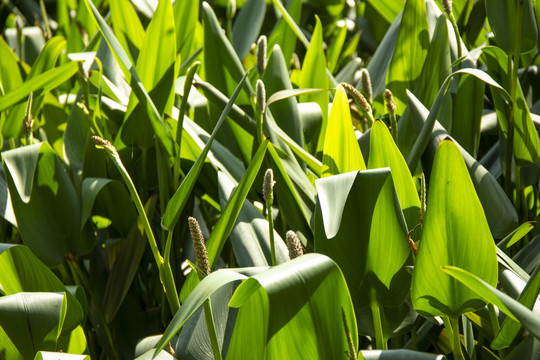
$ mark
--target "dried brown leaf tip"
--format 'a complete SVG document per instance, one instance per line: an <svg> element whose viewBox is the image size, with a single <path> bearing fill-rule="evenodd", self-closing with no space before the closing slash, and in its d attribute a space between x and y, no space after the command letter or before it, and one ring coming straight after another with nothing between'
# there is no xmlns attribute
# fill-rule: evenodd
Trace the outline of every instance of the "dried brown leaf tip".
<svg viewBox="0 0 540 360"><path fill-rule="evenodd" d="M188 220L191 236L193 240L194 249L198 267L207 275L210 274L210 268L207 251L201 229L197 221L194 217L189 217Z"/></svg>
<svg viewBox="0 0 540 360"><path fill-rule="evenodd" d="M303 255L303 249L300 241L297 235L294 231L290 230L286 233L286 244L289 251L289 257L291 260L300 256Z"/></svg>

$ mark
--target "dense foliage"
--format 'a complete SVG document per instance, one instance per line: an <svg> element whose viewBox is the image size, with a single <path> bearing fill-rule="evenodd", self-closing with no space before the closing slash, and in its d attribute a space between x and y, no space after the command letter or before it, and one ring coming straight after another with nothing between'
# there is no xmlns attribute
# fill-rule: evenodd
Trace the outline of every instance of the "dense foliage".
<svg viewBox="0 0 540 360"><path fill-rule="evenodd" d="M540 318L535 307L540 289L540 233L534 228L539 211L540 147L539 0L484 0L306 0L218 0L208 3L195 0L20 0L0 3L0 122L3 166L0 171L0 358L11 359L173 359L532 359L540 356Z"/></svg>

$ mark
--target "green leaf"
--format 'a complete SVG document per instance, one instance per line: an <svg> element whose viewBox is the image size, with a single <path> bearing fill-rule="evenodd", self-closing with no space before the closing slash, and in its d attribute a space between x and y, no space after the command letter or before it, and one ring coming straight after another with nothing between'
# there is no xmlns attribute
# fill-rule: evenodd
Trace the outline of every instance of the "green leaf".
<svg viewBox="0 0 540 360"><path fill-rule="evenodd" d="M233 94L224 109L214 129L203 150L190 170L172 197L167 204L165 212L162 221L162 226L166 229L170 230L174 228L182 211L186 204L188 199L202 169L206 157L216 136L217 133L225 120L237 97L240 92L249 72L246 72L238 84Z"/></svg>
<svg viewBox="0 0 540 360"><path fill-rule="evenodd" d="M392 23L403 9L404 6L403 1L388 1L366 0L388 23Z"/></svg>
<svg viewBox="0 0 540 360"><path fill-rule="evenodd" d="M294 30L287 24L286 16L289 16L291 22L295 24L300 21L302 1L300 0L292 0L289 1L284 15L281 16L268 39L268 49L274 49L275 45L279 45L283 51L283 54L286 64L289 64L295 50L297 37ZM282 4L277 0L276 2L282 7Z"/></svg>
<svg viewBox="0 0 540 360"><path fill-rule="evenodd" d="M254 205L247 200L245 200L230 235L231 242L237 263L240 267L263 266L267 266L272 263L270 246L268 221ZM235 185L227 176L218 171L218 182L221 208L225 209L235 187ZM274 229L274 236L277 264L289 261L288 250L283 240L278 233Z"/></svg>
<svg viewBox="0 0 540 360"><path fill-rule="evenodd" d="M486 0L487 17L491 28L499 45L507 54L513 55L519 45L520 53L529 52L536 48L538 37L538 32L536 24L534 12L531 0L514 1L510 0ZM518 12L521 12L521 17L518 19ZM515 35L520 32L519 38ZM521 10L517 9L521 6ZM519 40L519 44L515 43Z"/></svg>
<svg viewBox="0 0 540 360"><path fill-rule="evenodd" d="M143 104L151 124L158 140L162 143L169 156L174 156L177 152L177 146L174 142L172 135L163 121L160 114L145 88L129 58L126 52L122 47L94 5L91 0L84 0L87 7L94 20L98 26L100 31L106 40L118 63L124 75L127 79L131 79L132 89L140 102Z"/></svg>
<svg viewBox="0 0 540 360"><path fill-rule="evenodd" d="M502 249L509 248L520 240L535 227L536 223L535 221L529 221L522 224L516 229L509 234L502 240L496 245Z"/></svg>
<svg viewBox="0 0 540 360"><path fill-rule="evenodd" d="M214 12L208 3L204 2L202 7L203 11L204 39L204 58L202 63L206 77L206 80L227 96L231 94L242 77L244 70L241 61L221 28ZM249 81L243 84L245 91L240 93L238 100L238 104L243 105L250 104L249 97L253 92Z"/></svg>
<svg viewBox="0 0 540 360"><path fill-rule="evenodd" d="M56 349L56 343L60 334L63 321L66 298L64 294L52 293L43 293L39 292L27 293L23 292L17 294L0 297L0 326L24 358L29 359L33 358L35 353L39 349L53 351Z"/></svg>
<svg viewBox="0 0 540 360"><path fill-rule="evenodd" d="M238 186L230 198L226 208L222 212L221 216L218 221L206 242L208 256L209 260L210 268L214 268L220 255L222 249L232 230L240 212L247 195L252 186L256 176L259 171L267 149L269 145L269 141L265 140L259 147L243 177ZM192 273L182 287L179 300L183 301L191 292L195 288L197 278Z"/></svg>
<svg viewBox="0 0 540 360"><path fill-rule="evenodd" d="M323 165L322 176L324 177L354 171L366 169L363 157L357 142L352 123L347 95L341 85L338 85L328 120L328 124L324 138L323 159Z"/></svg>
<svg viewBox="0 0 540 360"><path fill-rule="evenodd" d="M177 52L180 52L181 59L185 61L192 54L191 50L194 42L194 34L198 25L199 13L199 2L191 0L187 1L176 1L173 6L176 31Z"/></svg>
<svg viewBox="0 0 540 360"><path fill-rule="evenodd" d="M337 265L328 257L318 254L307 254L293 260L252 276L238 287L228 306L240 308L228 352L228 358L241 359L257 359L270 358L293 359L305 358L314 359L345 359L345 353L348 349L341 312L344 312L356 349L358 338L353 307L343 275Z"/></svg>
<svg viewBox="0 0 540 360"><path fill-rule="evenodd" d="M337 35L332 42L328 51L328 69L332 74L335 70L339 60L339 56L343 47L347 33L347 27L345 24L337 25Z"/></svg>
<svg viewBox="0 0 540 360"><path fill-rule="evenodd" d="M318 88L323 89L328 87L328 80L326 74L326 59L323 48L323 42L322 25L317 16L315 28L302 66L300 82L300 88ZM311 153L322 151L324 144L324 137L326 130L326 124L328 117L328 109L329 95L326 93L319 93L321 94L304 95L300 97L300 102L316 102L321 109L323 119L318 137L313 144L307 143L306 145Z"/></svg>
<svg viewBox="0 0 540 360"><path fill-rule="evenodd" d="M377 350L362 350L361 353L365 360L441 360L446 359L444 355L415 351L404 349L397 349L393 350L387 350L383 351Z"/></svg>
<svg viewBox="0 0 540 360"><path fill-rule="evenodd" d="M402 16L395 48L388 71L386 82L386 87L392 91L397 107L396 113L402 114L406 106L406 89L413 89L415 83L421 72L426 57L429 44L429 34L425 2L422 0L408 0L405 5Z"/></svg>
<svg viewBox="0 0 540 360"><path fill-rule="evenodd" d="M78 70L78 62L70 62L47 71L32 78L0 98L0 113L21 102L27 100L29 93L39 91L47 92L57 87L72 77Z"/></svg>
<svg viewBox="0 0 540 360"><path fill-rule="evenodd" d="M241 269L239 272L231 269L222 269L212 273L203 279L191 293L183 303L179 310L172 319L156 347L154 355L156 355L170 342L173 337L183 326L186 322L204 302L208 298L221 287L229 283L245 279L250 275L245 274L246 269Z"/></svg>
<svg viewBox="0 0 540 360"><path fill-rule="evenodd" d="M510 318L506 318L499 332L490 346L494 349L498 349L510 346L517 345L523 328L521 323ZM537 296L540 291L540 267L537 267L517 299L519 303L530 309L533 308L537 300Z"/></svg>
<svg viewBox="0 0 540 360"><path fill-rule="evenodd" d="M469 154L463 149L460 150L464 158L476 191L481 203L493 236L499 238L506 236L516 225L518 220L517 213L513 205L493 175ZM443 127L436 120L426 150L422 165L425 173L429 177L436 151L441 141L449 135ZM418 135L428 126L427 122L432 115L434 111L428 113L427 109L409 92L409 107L412 119Z"/></svg>
<svg viewBox="0 0 540 360"><path fill-rule="evenodd" d="M263 23L266 11L266 0L247 0L241 10L236 17L232 32L232 44L240 59L244 59L251 49L251 45L256 42Z"/></svg>
<svg viewBox="0 0 540 360"><path fill-rule="evenodd" d="M47 143L42 143L3 152L4 169L12 201L13 208L23 240L42 261L49 265L55 265L63 262L67 253L83 254L89 251L94 245L94 238L81 232L81 202L69 177L66 173L60 160Z"/></svg>
<svg viewBox="0 0 540 360"><path fill-rule="evenodd" d="M47 267L25 246L20 245L0 244L0 285L7 296L8 295L24 292L65 292L67 299L67 317L63 325L63 332L66 333L74 329L83 319L83 310L80 304L76 299Z"/></svg>
<svg viewBox="0 0 540 360"><path fill-rule="evenodd" d="M484 306L483 300L470 290L441 271L441 266L457 266L472 272L494 286L497 281L497 268L496 251L485 216L459 149L451 140L442 140L435 156L428 196L427 209L420 244L413 274L411 296L415 310L420 314L426 316L447 316L456 317L468 311L478 309Z"/></svg>
<svg viewBox="0 0 540 360"><path fill-rule="evenodd" d="M399 202L406 220L408 229L413 229L419 221L419 216L420 202L417 190L404 158L395 143L386 125L381 120L376 120L371 129L370 140L370 148L368 164L368 169L373 169L387 167L391 168L394 183Z"/></svg>
<svg viewBox="0 0 540 360"><path fill-rule="evenodd" d="M135 63L142 45L145 32L140 20L135 10L129 1L130 0L122 0L118 1L113 1L109 4L112 23L113 24L114 32L119 43L125 51L131 63Z"/></svg>
<svg viewBox="0 0 540 360"><path fill-rule="evenodd" d="M410 277L404 266L410 263L411 254L407 244L407 227L395 191L390 168L378 169L347 173L319 179L315 181L318 195L318 203L315 214L315 251L328 255L338 263L346 278L356 308L375 305L382 306L396 306L402 302L409 291Z"/></svg>
<svg viewBox="0 0 540 360"><path fill-rule="evenodd" d="M494 304L501 310L507 314L509 318L520 323L533 334L538 338L540 337L540 318L529 309L483 280L477 276L463 269L451 266L443 266L441 270L450 275L479 296L485 301Z"/></svg>

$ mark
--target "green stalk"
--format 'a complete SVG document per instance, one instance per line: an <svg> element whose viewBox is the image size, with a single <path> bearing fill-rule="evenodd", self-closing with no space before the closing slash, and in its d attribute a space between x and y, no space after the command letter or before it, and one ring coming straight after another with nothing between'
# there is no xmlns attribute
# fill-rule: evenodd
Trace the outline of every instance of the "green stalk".
<svg viewBox="0 0 540 360"><path fill-rule="evenodd" d="M215 327L211 305L209 297L204 303L204 310L207 327L215 360L221 360L222 358L219 344Z"/></svg>
<svg viewBox="0 0 540 360"><path fill-rule="evenodd" d="M382 350L388 350L387 344L385 340L384 339L382 327L382 323L381 319L380 308L376 305L372 305L371 308L373 319L375 335L376 343L376 348Z"/></svg>
<svg viewBox="0 0 540 360"><path fill-rule="evenodd" d="M269 235L271 251L271 256L272 266L277 266L275 247L274 232L274 228L272 212L272 198L274 198L270 196L267 198L266 205L266 210L269 227Z"/></svg>
<svg viewBox="0 0 540 360"><path fill-rule="evenodd" d="M506 169L505 170L505 191L509 199L513 201L512 176L512 170L514 139L514 128L516 96L516 92L518 84L518 76L521 35L521 29L519 25L516 29L516 35L513 54L508 56L508 75L510 76L509 83L509 92L511 100L510 109L510 113L507 119L508 124L507 129L508 133L507 138L505 160ZM521 25L523 5L520 1L517 1L517 19L516 23ZM519 185L516 180L516 189L518 189Z"/></svg>
<svg viewBox="0 0 540 360"><path fill-rule="evenodd" d="M459 318L453 318L453 317L449 319L451 324L452 332L452 350L454 355L454 359L457 360L465 360L461 347L460 335L459 330Z"/></svg>
<svg viewBox="0 0 540 360"><path fill-rule="evenodd" d="M181 306L177 295L176 288L170 266L164 266L164 260L160 253L147 216L140 198L137 192L134 184L123 164L116 150L110 142L94 136L93 140L99 144L98 147L104 148L121 175L129 191L143 224L144 231L148 240L152 253L160 273L160 278L166 295L173 314L177 312Z"/></svg>
<svg viewBox="0 0 540 360"><path fill-rule="evenodd" d="M200 63L201 62L197 61L189 68L186 76L184 85L183 94L179 110L179 114L176 132L176 136L175 140L179 148L178 152L178 156L175 160L173 173L174 185L175 190L179 186L180 182L180 170L181 160L180 156L181 150L181 142L183 126L184 118L187 109L188 101L189 94L191 89L194 77Z"/></svg>

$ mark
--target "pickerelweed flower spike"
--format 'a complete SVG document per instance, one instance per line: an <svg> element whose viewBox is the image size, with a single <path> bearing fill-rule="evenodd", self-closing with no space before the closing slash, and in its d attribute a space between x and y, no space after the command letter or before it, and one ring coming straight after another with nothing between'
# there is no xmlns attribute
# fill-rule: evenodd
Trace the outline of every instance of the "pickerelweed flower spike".
<svg viewBox="0 0 540 360"><path fill-rule="evenodd" d="M340 85L347 90L357 104L361 106L367 113L372 114L372 109L365 97L353 86L353 85L344 82L340 83Z"/></svg>
<svg viewBox="0 0 540 360"><path fill-rule="evenodd" d="M267 169L264 176L263 189L263 198L266 202L271 196L273 199L273 187L275 183L273 176L273 172L271 168Z"/></svg>
<svg viewBox="0 0 540 360"><path fill-rule="evenodd" d="M448 15L452 14L452 0L443 0L443 6L445 10L445 11Z"/></svg>
<svg viewBox="0 0 540 360"><path fill-rule="evenodd" d="M211 274L210 273L210 268L207 251L201 229L197 221L194 217L189 217L188 220L190 230L193 241L194 248L195 254L197 260L197 264L202 271L207 275Z"/></svg>
<svg viewBox="0 0 540 360"><path fill-rule="evenodd" d="M257 42L257 47L256 54L257 64L256 69L257 67L257 72L262 75L265 70L266 66L267 44L267 40L266 36L262 35L263 36L260 36Z"/></svg>
<svg viewBox="0 0 540 360"><path fill-rule="evenodd" d="M386 102L387 110L391 113L396 111L396 104L394 100L392 92L388 89L386 89L384 93L384 97Z"/></svg>
<svg viewBox="0 0 540 360"><path fill-rule="evenodd" d="M361 77L362 87L366 94L368 98L369 99L367 99L370 104L373 102L373 95L372 84L369 72L364 67L361 72Z"/></svg>
<svg viewBox="0 0 540 360"><path fill-rule="evenodd" d="M303 249L300 241L297 235L294 231L290 230L286 233L286 243L289 253L289 257L291 260L300 256L303 255Z"/></svg>
<svg viewBox="0 0 540 360"><path fill-rule="evenodd" d="M261 111L262 112L263 112L266 105L266 90L263 81L259 79L256 84L256 95L257 103Z"/></svg>

